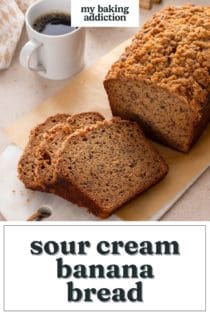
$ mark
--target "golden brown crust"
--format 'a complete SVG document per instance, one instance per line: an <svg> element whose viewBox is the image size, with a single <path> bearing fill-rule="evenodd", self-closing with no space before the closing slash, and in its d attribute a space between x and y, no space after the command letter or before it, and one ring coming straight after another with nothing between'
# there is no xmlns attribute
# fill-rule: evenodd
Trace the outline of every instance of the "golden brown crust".
<svg viewBox="0 0 210 315"><path fill-rule="evenodd" d="M91 124L104 120L104 117L98 113L94 112L84 112L68 117L65 123L61 123L56 125L50 129L45 132L43 139L38 146L36 152L36 160L35 171L37 179L42 186L47 185L46 187L55 183L57 177L54 166L57 160L58 153L67 137L76 130L84 127Z"/></svg>
<svg viewBox="0 0 210 315"><path fill-rule="evenodd" d="M24 183L27 188L44 191L44 189L43 185L41 185L39 181L37 181L35 172L36 156L36 151L37 147L40 143L40 142L43 138L45 131L52 127L56 124L60 122L66 121L70 116L71 115L63 114L56 114L56 115L49 117L45 122L40 124L33 129L30 133L28 144L27 144L25 149L19 161L18 166L18 175L20 180Z"/></svg>
<svg viewBox="0 0 210 315"><path fill-rule="evenodd" d="M54 171L54 166L56 155L56 150L58 150L58 146L62 145L62 141L64 141L67 136L71 133L71 128L69 123L59 123L44 133L43 139L37 147L36 154L36 159L35 172L37 180L42 186L49 185L56 181L56 175Z"/></svg>
<svg viewBox="0 0 210 315"><path fill-rule="evenodd" d="M155 14L151 20L147 22L133 40L132 44L126 48L125 52L116 63L112 66L105 79L104 86L107 92L113 115L118 115L123 118L135 120L140 124L148 136L182 152L187 152L199 137L210 119L210 46L210 7L188 5L180 7L169 7Z"/></svg>
<svg viewBox="0 0 210 315"><path fill-rule="evenodd" d="M192 109L200 115L199 113L203 106L206 106L206 102L210 89L210 57L210 7L206 7L188 5L180 7L169 7L155 14L151 20L145 24L141 31L135 37L132 43L118 61L113 65L105 80L116 79L141 79L158 85L164 87L180 96L184 97L188 102Z"/></svg>

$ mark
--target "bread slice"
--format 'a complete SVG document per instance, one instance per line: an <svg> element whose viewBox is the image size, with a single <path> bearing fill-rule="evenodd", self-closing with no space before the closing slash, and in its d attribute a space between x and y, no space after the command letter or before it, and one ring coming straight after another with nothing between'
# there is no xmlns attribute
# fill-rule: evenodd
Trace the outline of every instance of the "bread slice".
<svg viewBox="0 0 210 315"><path fill-rule="evenodd" d="M135 37L120 59L113 64L105 79L104 85L107 92L113 115L119 116L125 119L131 119L138 122L149 136L171 147L183 152L187 152L202 133L210 118L210 66L209 61L210 51L209 38L210 34L209 25L210 7L186 5L181 7L168 7L161 11L156 13L151 20L147 22Z"/></svg>
<svg viewBox="0 0 210 315"><path fill-rule="evenodd" d="M80 130L69 136L65 142L63 148L60 152L56 167L56 171L58 175L57 186L65 188L64 197L69 200L80 205L86 206L92 213L102 218L108 217L113 211L128 201L149 188L165 177L168 171L168 167L164 160L154 149L147 140L136 123L114 118L112 121L104 121L83 130Z"/></svg>
<svg viewBox="0 0 210 315"><path fill-rule="evenodd" d="M57 176L55 170L55 166L58 157L58 153L61 148L63 143L68 136L76 130L84 127L98 122L105 119L99 113L93 112L86 112L84 113L77 114L67 119L67 122L58 124L53 127L45 133L42 140L37 149L37 155L36 153L37 160L35 172L36 172L37 178L42 184L47 186L52 185L56 182ZM49 191L49 186L45 188Z"/></svg>
<svg viewBox="0 0 210 315"><path fill-rule="evenodd" d="M30 134L29 140L27 145L18 164L18 171L19 179L25 184L26 188L29 188L35 190L39 190L43 191L44 189L43 185L42 185L37 181L35 172L36 164L36 151L38 146L43 139L43 136L46 131L51 128L55 125L62 122L66 122L68 117L69 119L71 115L63 114L57 114L57 115L49 117L44 123L40 124L33 129Z"/></svg>

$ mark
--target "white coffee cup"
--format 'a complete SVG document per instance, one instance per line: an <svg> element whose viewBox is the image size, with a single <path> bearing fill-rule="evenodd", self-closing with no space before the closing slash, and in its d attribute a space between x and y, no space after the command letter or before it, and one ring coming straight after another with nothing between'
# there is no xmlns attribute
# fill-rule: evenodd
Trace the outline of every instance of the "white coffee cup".
<svg viewBox="0 0 210 315"><path fill-rule="evenodd" d="M20 55L20 63L26 68L37 72L43 77L54 80L60 80L68 78L81 71L84 66L85 34L85 29L81 28L77 28L73 31L67 34L54 36L55 35L46 35L38 32L32 27L36 19L43 15L54 12L70 13L71 4L70 0L41 0L31 5L28 9L25 17L28 36L30 40L22 49Z"/></svg>

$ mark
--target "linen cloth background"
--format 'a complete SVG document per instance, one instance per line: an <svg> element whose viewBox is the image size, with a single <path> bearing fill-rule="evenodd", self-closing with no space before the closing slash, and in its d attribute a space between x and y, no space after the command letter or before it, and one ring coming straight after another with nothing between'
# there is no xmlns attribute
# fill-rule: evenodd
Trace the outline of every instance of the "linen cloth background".
<svg viewBox="0 0 210 315"><path fill-rule="evenodd" d="M29 5L37 0L0 0L0 70L7 69L10 65L12 61L16 48L22 32L24 24L24 13L27 9Z"/></svg>

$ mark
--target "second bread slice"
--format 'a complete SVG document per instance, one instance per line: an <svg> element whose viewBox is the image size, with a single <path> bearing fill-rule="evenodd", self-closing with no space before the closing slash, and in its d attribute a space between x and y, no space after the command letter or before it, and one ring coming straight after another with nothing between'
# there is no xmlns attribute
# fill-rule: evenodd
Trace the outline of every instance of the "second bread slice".
<svg viewBox="0 0 210 315"><path fill-rule="evenodd" d="M57 161L57 157L58 153L67 137L76 130L84 127L98 122L104 120L104 117L98 113L94 112L84 112L86 113L81 113L70 117L65 123L61 123L56 125L45 133L43 141L40 144L37 150L37 160L36 173L37 177L42 184L46 185L46 190L48 190L47 187L54 184L56 180L56 173L54 167Z"/></svg>
<svg viewBox="0 0 210 315"><path fill-rule="evenodd" d="M114 119L110 121L101 122L85 130L81 130L68 137L60 154L57 162L56 169L58 176L57 186L65 188L65 192L64 197L69 200L80 205L86 206L92 213L103 218L107 217L116 209L128 201L149 188L165 177L168 171L168 167L164 160L153 148L144 136L137 124L127 121L119 119Z"/></svg>

